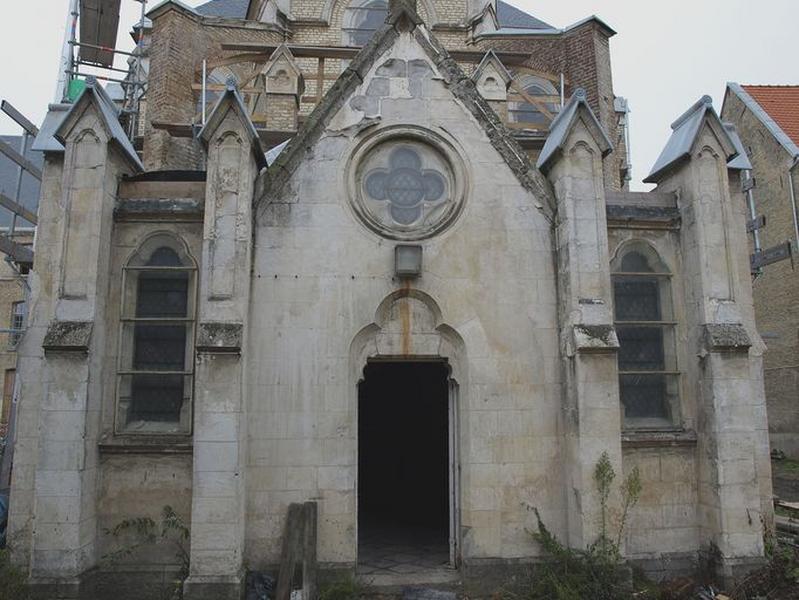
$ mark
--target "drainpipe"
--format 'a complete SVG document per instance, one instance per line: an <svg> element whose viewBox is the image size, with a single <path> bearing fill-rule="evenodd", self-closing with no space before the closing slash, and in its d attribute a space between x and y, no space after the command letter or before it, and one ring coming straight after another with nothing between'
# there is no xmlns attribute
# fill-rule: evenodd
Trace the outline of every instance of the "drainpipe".
<svg viewBox="0 0 799 600"><path fill-rule="evenodd" d="M752 188L750 187L746 193L750 219L754 220L756 217L756 211ZM761 245L760 238L758 229L754 229L753 234L754 248L755 254L761 251ZM746 180L747 181L751 179L752 175L750 170L745 170Z"/></svg>
<svg viewBox="0 0 799 600"><path fill-rule="evenodd" d="M794 158L794 162L788 170L788 178L790 194L792 205L794 228L794 241L793 246L795 253L799 248L799 214L797 211L797 201L793 175L793 171L799 164L799 154Z"/></svg>

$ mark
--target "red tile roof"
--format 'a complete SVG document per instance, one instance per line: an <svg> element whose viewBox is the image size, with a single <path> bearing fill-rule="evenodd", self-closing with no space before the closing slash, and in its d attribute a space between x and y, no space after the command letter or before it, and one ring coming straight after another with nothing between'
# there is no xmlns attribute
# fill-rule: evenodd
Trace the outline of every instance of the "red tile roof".
<svg viewBox="0 0 799 600"><path fill-rule="evenodd" d="M763 108L793 142L799 145L799 85L783 86L743 85L743 89Z"/></svg>

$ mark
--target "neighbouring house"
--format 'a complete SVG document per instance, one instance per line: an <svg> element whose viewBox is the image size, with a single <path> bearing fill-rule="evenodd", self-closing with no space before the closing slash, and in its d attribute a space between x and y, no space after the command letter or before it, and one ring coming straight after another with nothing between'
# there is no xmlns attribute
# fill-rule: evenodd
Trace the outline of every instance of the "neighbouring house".
<svg viewBox="0 0 799 600"><path fill-rule="evenodd" d="M9 421L16 373L16 349L24 329L27 316L25 268L21 269L6 260L0 264L0 335L0 378L2 378L2 396L0 400L0 437L3 437ZM0 152L0 195L9 199L19 198L21 204L35 214L39 197L40 183L34 176L23 170L21 176L18 165ZM17 216L13 229L13 241L25 245L31 245L33 241L34 225ZM11 236L13 213L0 205L0 236ZM32 151L29 141L23 155L36 167L41 168L43 160L41 153ZM23 136L3 135L0 140L15 150L22 152L21 144ZM0 480L0 490L8 483Z"/></svg>
<svg viewBox="0 0 799 600"><path fill-rule="evenodd" d="M757 327L768 348L764 356L764 373L771 447L799 459L799 326L799 272L795 264L799 254L799 215L796 208L799 203L799 85L769 86L728 83L721 116L735 125L751 162L751 173L755 184L751 191L752 211L750 218L756 222L750 245L750 251L769 251L776 261L755 270L756 277L753 285Z"/></svg>
<svg viewBox="0 0 799 600"><path fill-rule="evenodd" d="M586 547L599 536L602 507L593 470L604 453L620 477L639 467L644 491L622 539L623 556L661 578L693 570L706 550L723 576L740 575L764 559L764 532L773 519L761 341L754 322L739 141L704 96L675 121L662 154L646 179L658 186L650 193L627 191L626 102L614 95L609 50L613 29L594 16L566 28L553 27L500 1L430 0L215 0L195 9L169 0L148 11L149 70L144 123L127 130L112 98L92 80L73 104L52 105L34 145L46 156L31 286L32 316L20 350L20 400L9 531L15 557L39 592L73 598L116 598L134 588L141 599L180 564L167 546L139 548L108 565L123 540L106 532L138 516L157 519L167 504L190 528L185 598L241 598L246 569L276 571L289 512L300 503L316 503L316 550L322 573L354 572L367 583L477 580L519 570L543 555L530 533L538 511L553 534L572 547Z"/></svg>

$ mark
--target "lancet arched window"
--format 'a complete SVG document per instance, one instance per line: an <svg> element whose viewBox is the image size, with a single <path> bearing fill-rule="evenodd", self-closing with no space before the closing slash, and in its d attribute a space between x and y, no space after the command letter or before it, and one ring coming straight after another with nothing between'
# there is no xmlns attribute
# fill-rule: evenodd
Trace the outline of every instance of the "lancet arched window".
<svg viewBox="0 0 799 600"><path fill-rule="evenodd" d="M119 361L118 370L117 431L121 433L152 433L173 434L190 432L193 377L193 351L195 308L196 267L181 241L168 234L158 234L146 240L123 269L122 301Z"/></svg>
<svg viewBox="0 0 799 600"><path fill-rule="evenodd" d="M671 273L652 247L642 242L631 242L622 249L612 265L615 323L620 345L618 362L620 393L625 427L667 427L675 423L678 417L679 379L676 352L674 312L671 291Z"/></svg>
<svg viewBox="0 0 799 600"><path fill-rule="evenodd" d="M370 40L375 31L383 25L388 15L388 0L352 0L345 10L343 17L342 30L342 43L346 46L362 47Z"/></svg>

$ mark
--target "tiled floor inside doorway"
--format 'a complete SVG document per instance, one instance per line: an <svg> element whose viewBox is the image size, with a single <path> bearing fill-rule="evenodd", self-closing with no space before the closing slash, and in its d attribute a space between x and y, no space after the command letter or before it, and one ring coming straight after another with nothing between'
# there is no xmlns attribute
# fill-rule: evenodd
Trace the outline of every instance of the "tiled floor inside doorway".
<svg viewBox="0 0 799 600"><path fill-rule="evenodd" d="M457 578L457 571L450 566L448 540L441 533L425 529L392 527L381 524L367 525L361 527L358 552L358 576L365 584L380 585L389 585L411 581L421 583L435 583L451 581Z"/></svg>

